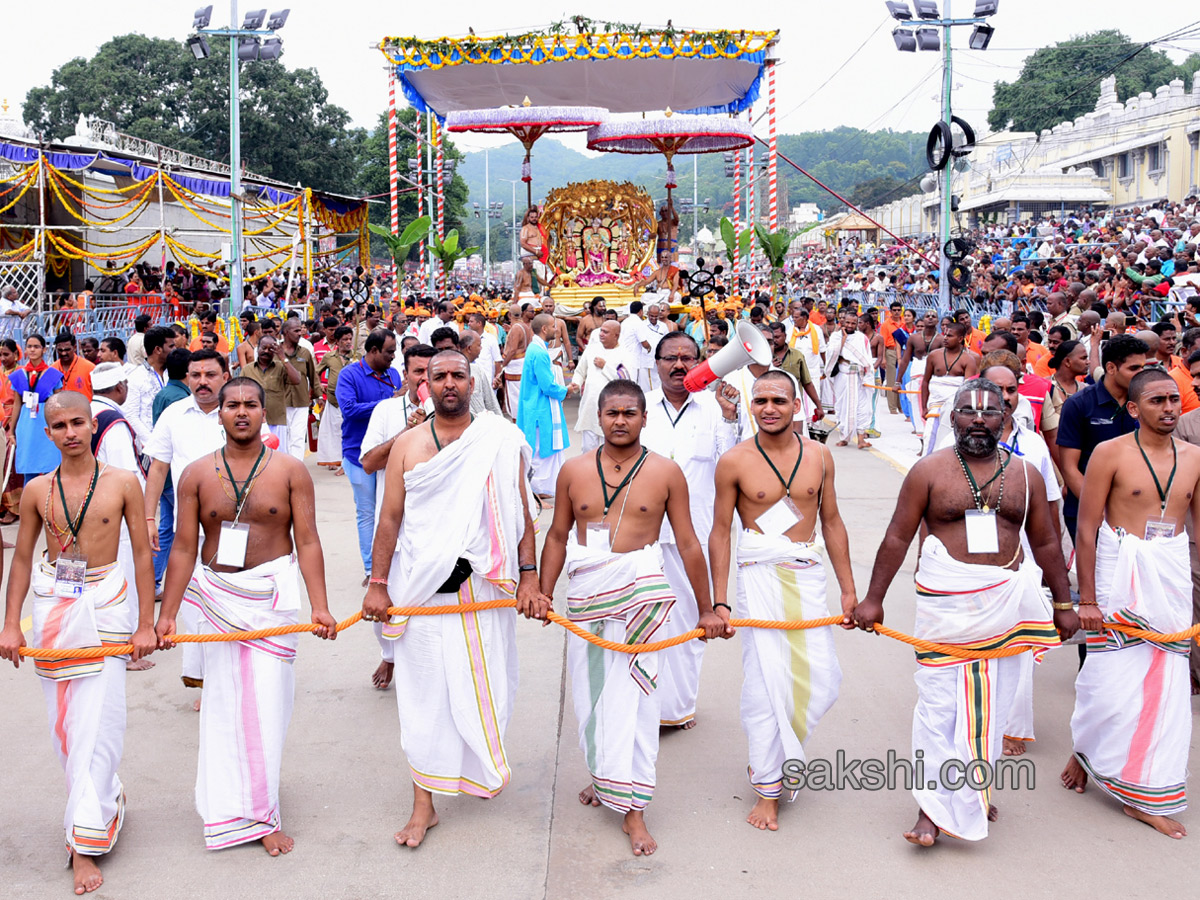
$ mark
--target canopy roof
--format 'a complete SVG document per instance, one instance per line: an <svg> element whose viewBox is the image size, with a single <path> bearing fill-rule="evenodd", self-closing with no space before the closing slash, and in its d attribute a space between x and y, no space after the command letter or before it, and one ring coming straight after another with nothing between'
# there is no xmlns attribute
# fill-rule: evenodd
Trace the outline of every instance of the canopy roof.
<svg viewBox="0 0 1200 900"><path fill-rule="evenodd" d="M443 117L450 111L520 105L528 97L535 105L595 106L619 113L667 109L699 113L739 113L757 100L764 67L779 32L748 31L638 30L566 34L553 25L549 31L514 35L421 40L414 37L386 37L378 45L394 68L405 96L416 109Z"/></svg>

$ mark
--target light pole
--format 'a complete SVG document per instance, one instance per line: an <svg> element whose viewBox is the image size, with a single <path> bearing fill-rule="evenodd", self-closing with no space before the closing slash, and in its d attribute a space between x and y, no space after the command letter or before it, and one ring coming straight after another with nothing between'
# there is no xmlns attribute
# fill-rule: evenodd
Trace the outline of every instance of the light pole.
<svg viewBox="0 0 1200 900"><path fill-rule="evenodd" d="M997 12L998 0L976 0L974 17L954 20L951 16L951 0L944 0L945 18L940 18L935 0L913 0L920 26L914 30L905 27L912 19L912 11L904 0L887 0L886 5L890 14L902 24L892 31L897 50L909 52L917 50L943 50L941 103L941 120L935 128L942 136L943 153L938 166L941 170L939 266L939 304L943 310L950 310L951 294L949 279L950 261L945 251L950 239L953 198L952 193L953 157L970 151L970 146L955 147L950 129L953 119L951 110L952 60L950 29L955 26L975 25L969 43L971 49L985 50L995 30L985 20ZM937 28L942 29L940 41Z"/></svg>
<svg viewBox="0 0 1200 900"><path fill-rule="evenodd" d="M509 183L512 187L512 245L510 261L512 273L512 281L515 286L516 267L518 263L518 253L517 248L518 236L516 216L517 211L516 200L516 188L517 184L521 183L520 179L499 179Z"/></svg>
<svg viewBox="0 0 1200 900"><path fill-rule="evenodd" d="M239 61L275 60L281 55L282 41L274 34L286 24L290 9L274 12L268 17L265 8L246 13L241 29L234 28L233 23L237 21L237 0L230 0L230 27L223 29L209 29L213 5L195 10L193 25L195 33L185 42L197 60L209 57L209 47L203 35L228 37L230 44L230 178L231 247L229 314L233 312L235 303L240 307L244 299L243 277L242 212L240 135Z"/></svg>

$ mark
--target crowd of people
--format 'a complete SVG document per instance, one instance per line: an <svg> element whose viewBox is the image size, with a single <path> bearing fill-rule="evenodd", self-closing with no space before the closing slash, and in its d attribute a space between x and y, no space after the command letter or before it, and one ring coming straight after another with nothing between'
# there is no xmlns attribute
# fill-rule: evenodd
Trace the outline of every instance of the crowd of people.
<svg viewBox="0 0 1200 900"><path fill-rule="evenodd" d="M1196 554L1182 523L1200 510L1200 301L1154 318L1149 298L1198 271L1194 198L1191 206L1034 226L1020 235L981 235L972 263L980 279L1009 279L991 316L906 305L904 278L876 268L867 304L850 294L860 276L799 268L783 291L680 306L649 293L620 313L597 296L580 316L559 315L552 291L520 290L505 307L483 294L437 300L393 294L363 278L318 286L308 308L242 309L239 328L222 328L207 301L195 300L196 331L141 315L130 338L79 339L68 329L46 338L0 341L9 464L0 523L18 523L0 657L19 662L21 613L30 597L33 645L60 649L132 644L132 654L36 661L70 791L64 825L79 894L102 884L95 858L113 849L124 817L121 759L125 678L182 634L236 632L298 623L303 579L317 636L333 640L309 451L328 480L344 475L355 510L365 619L373 625L381 652L371 683L394 691L414 793L412 816L394 839L415 848L438 821L434 795L496 796L512 778L503 742L517 686L516 616L546 619L565 573L562 613L598 637L632 645L700 630L706 640L732 637L731 613L776 620L826 616L827 559L838 585L842 628L882 626L883 597L920 529L916 636L935 648L920 652L913 743L927 767L1020 754L1033 735L1033 658L1083 629L1071 756L1061 780L1080 792L1089 779L1158 831L1181 838L1192 694L1200 683L1196 643L1166 639L1193 623ZM279 810L279 763L293 702L296 636L181 644L183 684L203 689L196 801L210 850L259 840L273 856L292 850ZM656 851L644 814L654 794L659 728L694 726L704 643L693 640L665 651L624 653L571 639L567 652L581 747L591 778L579 801L616 810L636 856ZM829 628L810 631L799 645L784 631L751 629L744 635L741 710L755 801L746 821L775 831L792 763L837 697L841 674ZM835 455L825 434L866 449L879 394L922 435L922 458L906 476L865 595L854 586L850 542L838 508ZM979 841L994 815L985 792L939 784L914 788L919 817L905 838L928 847L942 834ZM697 391L692 377L752 328L770 351ZM517 607L439 616L395 616L389 607L463 604L508 598ZM1021 286L1045 248L1063 261L1044 291ZM550 517L539 559L535 522L544 509ZM983 650L1030 651L990 660L969 657ZM1158 633L1133 638L1113 624ZM566 399L580 396L573 429Z"/></svg>

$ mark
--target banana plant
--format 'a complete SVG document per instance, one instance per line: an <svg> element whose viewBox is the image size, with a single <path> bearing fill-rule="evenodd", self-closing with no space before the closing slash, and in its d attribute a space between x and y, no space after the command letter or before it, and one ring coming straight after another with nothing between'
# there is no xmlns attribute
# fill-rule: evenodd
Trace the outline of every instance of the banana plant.
<svg viewBox="0 0 1200 900"><path fill-rule="evenodd" d="M448 274L452 272L457 261L464 259L480 251L479 246L462 248L459 245L459 235L457 229L451 229L443 240L437 236L436 232L431 235L432 241L432 251L441 263L443 273Z"/></svg>
<svg viewBox="0 0 1200 900"><path fill-rule="evenodd" d="M381 237L385 243L394 262L398 268L403 266L408 257L413 245L417 244L429 231L432 220L430 216L421 216L406 226L399 236L393 234L390 230L375 224L370 224L369 228L371 232Z"/></svg>
<svg viewBox="0 0 1200 900"><path fill-rule="evenodd" d="M720 231L722 240L725 246L725 252L731 268L735 265L736 261L749 253L754 236L753 228L747 228L738 235L731 220L727 217L723 217L720 222Z"/></svg>

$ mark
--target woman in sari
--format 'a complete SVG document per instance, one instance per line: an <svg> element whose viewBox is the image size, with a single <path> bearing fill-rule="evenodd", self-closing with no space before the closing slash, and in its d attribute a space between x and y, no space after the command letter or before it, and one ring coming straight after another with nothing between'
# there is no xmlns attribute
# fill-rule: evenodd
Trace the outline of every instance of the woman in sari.
<svg viewBox="0 0 1200 900"><path fill-rule="evenodd" d="M7 432L10 440L15 439L15 471L28 478L52 471L60 462L59 451L46 435L44 405L51 395L61 389L63 381L62 373L48 365L44 359L46 344L44 337L34 334L26 339L25 350L26 362L13 373L9 380L13 393L13 405Z"/></svg>

